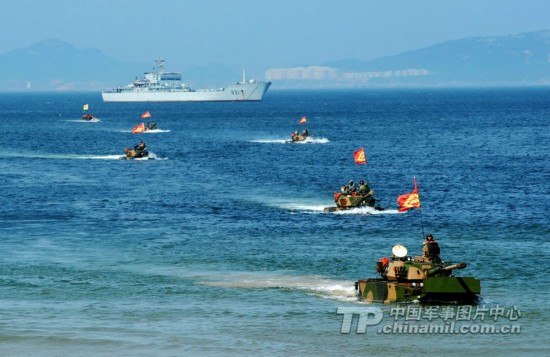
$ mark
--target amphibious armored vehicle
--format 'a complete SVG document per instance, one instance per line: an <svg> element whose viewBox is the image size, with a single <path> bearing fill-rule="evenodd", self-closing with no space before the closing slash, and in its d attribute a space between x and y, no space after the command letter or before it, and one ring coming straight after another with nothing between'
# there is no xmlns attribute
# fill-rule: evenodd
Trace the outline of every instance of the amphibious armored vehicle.
<svg viewBox="0 0 550 357"><path fill-rule="evenodd" d="M480 280L473 277L463 277L453 276L454 270L466 268L466 263L462 262L454 264L442 262L439 256L439 247L436 254L424 254L428 256L407 256L407 249L402 245L395 245L392 250L393 256L389 258L381 258L376 264L376 270L380 277L361 280L356 281L355 286L359 299L363 300L368 303L377 302L389 303L400 302L409 302L457 304L473 304L477 303L481 289Z"/></svg>
<svg viewBox="0 0 550 357"><path fill-rule="evenodd" d="M377 210L385 210L376 204L376 200L373 196L374 192L370 191L369 193L365 194L354 193L352 194L347 194L339 192L334 192L334 200L336 204L336 207L325 207L323 212L333 212L346 210L361 207L369 207L373 208Z"/></svg>
<svg viewBox="0 0 550 357"><path fill-rule="evenodd" d="M306 128L302 133L296 131L292 133L291 134L291 139L285 142L289 143L304 142L309 141L307 140L313 137L313 136L309 134L309 133Z"/></svg>
<svg viewBox="0 0 550 357"><path fill-rule="evenodd" d="M134 149L125 148L125 156L120 157L120 159L132 160L133 159L150 159L148 150L144 147L140 149L137 145Z"/></svg>

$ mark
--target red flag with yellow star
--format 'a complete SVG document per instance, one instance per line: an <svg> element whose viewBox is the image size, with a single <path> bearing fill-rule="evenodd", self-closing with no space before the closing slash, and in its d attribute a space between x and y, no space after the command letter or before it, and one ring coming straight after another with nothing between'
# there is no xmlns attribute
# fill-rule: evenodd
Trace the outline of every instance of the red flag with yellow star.
<svg viewBox="0 0 550 357"><path fill-rule="evenodd" d="M409 209L414 208L419 208L421 207L416 180L416 177L414 177L414 189L412 192L398 196L397 201L400 207L398 211L403 212Z"/></svg>
<svg viewBox="0 0 550 357"><path fill-rule="evenodd" d="M144 123L140 123L140 124L136 126L132 129L132 133L134 134L138 133L142 133L146 130L145 129Z"/></svg>
<svg viewBox="0 0 550 357"><path fill-rule="evenodd" d="M364 150L364 148L362 148L354 152L354 159L356 164L365 164L366 166L366 160Z"/></svg>

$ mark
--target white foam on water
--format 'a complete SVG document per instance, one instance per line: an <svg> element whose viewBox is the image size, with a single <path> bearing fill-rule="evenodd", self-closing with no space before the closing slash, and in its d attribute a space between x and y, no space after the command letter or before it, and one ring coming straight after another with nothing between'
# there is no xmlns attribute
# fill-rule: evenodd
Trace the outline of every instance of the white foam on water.
<svg viewBox="0 0 550 357"><path fill-rule="evenodd" d="M271 206L295 212L310 213L325 213L324 210L327 207L335 207L333 202L325 204L308 203L296 202L272 202ZM363 207L358 207L340 211L326 212L330 214L345 215L376 215L397 214L399 213L397 209L393 209L377 210L372 207L365 206Z"/></svg>
<svg viewBox="0 0 550 357"><path fill-rule="evenodd" d="M154 134L171 132L171 130L167 129L154 129L152 130L147 130L143 132L139 133L134 134L136 135L143 134ZM132 130L124 129L126 130L118 130L115 132L126 133L132 133Z"/></svg>
<svg viewBox="0 0 550 357"><path fill-rule="evenodd" d="M125 161L125 155L123 154L121 155L83 155L76 157L80 159L102 160L117 160L124 159ZM150 151L148 157L138 158L134 158L129 161L137 161L158 160L168 160L168 158L166 158L158 157L155 153L151 152Z"/></svg>
<svg viewBox="0 0 550 357"><path fill-rule="evenodd" d="M287 140L281 139L256 139L258 140L253 140L250 142L259 143L272 143L283 144L287 142Z"/></svg>
<svg viewBox="0 0 550 357"><path fill-rule="evenodd" d="M295 143L300 144L325 144L330 142L331 141L327 138L319 137L311 137L311 136L302 141L295 142Z"/></svg>
<svg viewBox="0 0 550 357"><path fill-rule="evenodd" d="M72 122L89 123L96 123L102 121L98 118L94 118L90 120L76 119L67 120L67 121Z"/></svg>
<svg viewBox="0 0 550 357"><path fill-rule="evenodd" d="M124 154L110 155L89 155L67 154L39 153L27 152L11 152L3 153L0 157L11 157L28 158L51 159L58 159L81 160L118 160L126 158ZM169 158L162 158L151 152L150 152L148 157L132 159L133 160L141 161L150 160L166 160Z"/></svg>
<svg viewBox="0 0 550 357"><path fill-rule="evenodd" d="M363 207L358 207L340 211L331 212L331 213L341 215L380 215L393 214L397 214L399 213L397 209L393 209L377 210L376 209L372 207L365 206Z"/></svg>
<svg viewBox="0 0 550 357"><path fill-rule="evenodd" d="M250 142L260 143L264 143L285 144L325 144L330 142L330 140L326 138L320 137L309 137L302 141L293 142L292 140L288 139L259 139L253 140Z"/></svg>
<svg viewBox="0 0 550 357"><path fill-rule="evenodd" d="M221 288L248 289L268 289L275 288L302 291L306 294L340 301L353 301L357 299L353 281L337 280L333 280L322 276L314 275L291 275L280 273L226 272L221 276L218 271L210 279L199 281L199 284L212 287Z"/></svg>
<svg viewBox="0 0 550 357"><path fill-rule="evenodd" d="M147 157L135 158L128 160L131 161L139 161L156 160L166 160L169 158L164 158L158 157L155 153L151 152L149 152L149 154ZM122 155L120 156L117 157L119 158L123 158L126 156Z"/></svg>
<svg viewBox="0 0 550 357"><path fill-rule="evenodd" d="M146 130L146 131L142 133L145 134L154 134L161 133L170 132L170 130L156 129L149 129L151 130Z"/></svg>
<svg viewBox="0 0 550 357"><path fill-rule="evenodd" d="M326 206L326 205L313 204L293 203L281 203L279 204L275 204L276 207L291 211L312 212L323 212L323 211Z"/></svg>
<svg viewBox="0 0 550 357"><path fill-rule="evenodd" d="M123 155L100 155L96 156L83 156L77 157L80 159L102 160L118 160L125 156Z"/></svg>

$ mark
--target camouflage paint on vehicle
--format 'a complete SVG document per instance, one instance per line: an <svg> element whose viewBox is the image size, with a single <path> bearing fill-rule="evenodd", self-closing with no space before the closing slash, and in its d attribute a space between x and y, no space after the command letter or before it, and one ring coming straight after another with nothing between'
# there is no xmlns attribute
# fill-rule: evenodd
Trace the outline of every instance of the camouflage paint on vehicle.
<svg viewBox="0 0 550 357"><path fill-rule="evenodd" d="M376 270L381 278L375 278L358 280L355 285L359 298L368 303L377 302L386 303L418 301L425 303L444 303L473 304L477 302L481 291L480 280L472 277L457 277L452 275L454 270L466 268L466 263L462 262L455 264L445 263L438 259L433 259L429 257L417 256L413 257L405 256L398 257L394 255L391 259L383 258L376 264Z"/></svg>
<svg viewBox="0 0 550 357"><path fill-rule="evenodd" d="M364 195L355 193L353 194L346 194L338 192L334 192L334 200L336 204L336 207L328 207L324 208L324 212L332 212L355 208L360 207L370 207L374 208L378 210L383 210L382 208L376 205L376 199L373 197L374 193L372 190L370 192Z"/></svg>
<svg viewBox="0 0 550 357"><path fill-rule="evenodd" d="M304 141L310 136L305 136L301 134L292 134L291 136L291 140L294 142Z"/></svg>
<svg viewBox="0 0 550 357"><path fill-rule="evenodd" d="M129 159L140 158L144 158L149 156L147 149L146 149L142 151L136 151L135 149L131 149L125 148L125 156L121 157L121 159Z"/></svg>

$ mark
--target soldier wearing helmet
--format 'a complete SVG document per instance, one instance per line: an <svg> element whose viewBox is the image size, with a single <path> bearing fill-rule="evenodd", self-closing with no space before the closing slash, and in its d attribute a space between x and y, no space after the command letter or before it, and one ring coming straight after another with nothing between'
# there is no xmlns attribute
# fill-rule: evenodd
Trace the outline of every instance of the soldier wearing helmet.
<svg viewBox="0 0 550 357"><path fill-rule="evenodd" d="M370 187L363 181L365 180L361 180L359 183L359 194L363 195L367 195L370 191Z"/></svg>
<svg viewBox="0 0 550 357"><path fill-rule="evenodd" d="M432 261L436 263L441 262L441 260L439 256L440 252L440 249L438 243L433 237L434 236L430 233L426 235L426 239L423 243L423 247L422 249L424 257L431 259Z"/></svg>
<svg viewBox="0 0 550 357"><path fill-rule="evenodd" d="M356 188L354 184L354 181L352 180L350 180L348 184L348 191L351 195L352 194L356 192Z"/></svg>

